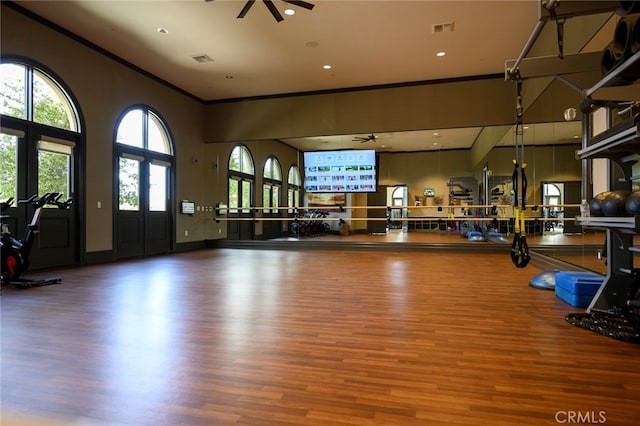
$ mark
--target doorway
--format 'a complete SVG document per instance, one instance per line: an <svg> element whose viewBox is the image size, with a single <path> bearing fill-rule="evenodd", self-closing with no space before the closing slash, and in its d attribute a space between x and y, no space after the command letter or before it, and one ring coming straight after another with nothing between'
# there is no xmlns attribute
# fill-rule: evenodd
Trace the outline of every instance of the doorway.
<svg viewBox="0 0 640 426"><path fill-rule="evenodd" d="M398 185L400 186L389 187L387 190L387 205L390 206L389 229L401 229L406 233L408 229L408 222L406 219L408 211L407 207L408 199L408 190L406 185Z"/></svg>

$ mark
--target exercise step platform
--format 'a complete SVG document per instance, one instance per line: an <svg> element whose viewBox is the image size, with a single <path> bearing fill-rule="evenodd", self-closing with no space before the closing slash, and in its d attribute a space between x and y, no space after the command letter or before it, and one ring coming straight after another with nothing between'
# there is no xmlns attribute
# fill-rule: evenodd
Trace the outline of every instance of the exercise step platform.
<svg viewBox="0 0 640 426"><path fill-rule="evenodd" d="M555 291L556 296L574 307L587 307L604 281L604 276L593 272L569 271L560 271L556 274Z"/></svg>
<svg viewBox="0 0 640 426"><path fill-rule="evenodd" d="M597 312L589 313L569 313L565 318L567 322L575 326L595 332L614 339L636 344L640 343L640 315L632 313L621 314L623 313L616 314Z"/></svg>

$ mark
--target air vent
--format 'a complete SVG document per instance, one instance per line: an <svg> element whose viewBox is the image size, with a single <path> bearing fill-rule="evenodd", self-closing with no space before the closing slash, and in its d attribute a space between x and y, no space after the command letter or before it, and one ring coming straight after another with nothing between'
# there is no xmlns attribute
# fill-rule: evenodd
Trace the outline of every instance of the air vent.
<svg viewBox="0 0 640 426"><path fill-rule="evenodd" d="M438 24L433 24L432 27L432 33L440 33L453 32L454 28L454 22L452 21L450 22Z"/></svg>
<svg viewBox="0 0 640 426"><path fill-rule="evenodd" d="M197 62L200 63L213 62L213 59L207 55L205 54L198 54L200 55L195 55L191 57Z"/></svg>

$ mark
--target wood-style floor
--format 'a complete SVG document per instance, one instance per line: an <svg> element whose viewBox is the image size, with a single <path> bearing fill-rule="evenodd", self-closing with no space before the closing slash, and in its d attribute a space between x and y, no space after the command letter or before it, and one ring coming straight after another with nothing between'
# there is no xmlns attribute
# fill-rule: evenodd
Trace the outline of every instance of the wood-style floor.
<svg viewBox="0 0 640 426"><path fill-rule="evenodd" d="M1 301L1 390L3 425L24 424L26 416L35 416L32 424L145 425L549 425L577 423L604 423L608 425L636 425L640 416L640 346L611 339L570 325L564 319L565 314L578 311L554 296L554 292L528 287L529 279L541 271L533 265L517 270L505 254L487 254L314 250L271 250L216 249L50 272L65 278L62 285L23 290L4 286Z"/></svg>

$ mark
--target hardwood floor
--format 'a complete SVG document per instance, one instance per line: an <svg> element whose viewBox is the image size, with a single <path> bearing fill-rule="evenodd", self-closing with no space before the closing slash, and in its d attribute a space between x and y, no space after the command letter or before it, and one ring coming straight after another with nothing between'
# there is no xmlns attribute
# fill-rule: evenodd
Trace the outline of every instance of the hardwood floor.
<svg viewBox="0 0 640 426"><path fill-rule="evenodd" d="M422 253L418 251L384 252L312 250L260 250L216 249L103 265L53 271L64 278L64 284L27 290L4 287L1 299L1 371L2 425L23 424L26 415L37 416L35 424L65 424L118 425L456 425L553 425L561 423L605 423L609 425L635 425L640 415L640 346L618 341L567 324L564 314L583 310L565 304L550 291L529 288L528 280L540 271L531 265L517 270L505 254Z"/></svg>

